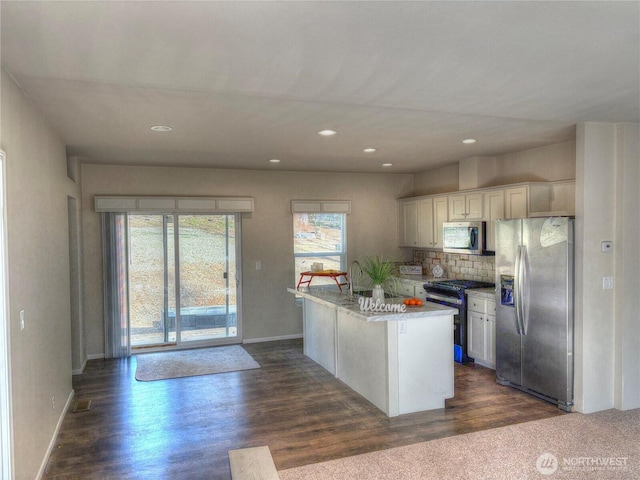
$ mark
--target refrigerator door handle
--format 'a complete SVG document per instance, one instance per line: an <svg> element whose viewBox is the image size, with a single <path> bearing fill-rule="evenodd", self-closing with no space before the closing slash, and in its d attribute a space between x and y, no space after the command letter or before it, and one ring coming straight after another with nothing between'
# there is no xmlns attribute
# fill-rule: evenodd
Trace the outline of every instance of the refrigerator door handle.
<svg viewBox="0 0 640 480"><path fill-rule="evenodd" d="M514 290L514 305L516 324L518 336L523 334L522 328L521 309L521 298L520 294L521 290L521 272L522 250L522 245L518 245L517 249L515 261Z"/></svg>
<svg viewBox="0 0 640 480"><path fill-rule="evenodd" d="M528 290L529 286L528 252L526 246L522 246L521 271L521 299L520 301L522 309L521 320L522 318L522 334L527 336L529 315L529 294Z"/></svg>

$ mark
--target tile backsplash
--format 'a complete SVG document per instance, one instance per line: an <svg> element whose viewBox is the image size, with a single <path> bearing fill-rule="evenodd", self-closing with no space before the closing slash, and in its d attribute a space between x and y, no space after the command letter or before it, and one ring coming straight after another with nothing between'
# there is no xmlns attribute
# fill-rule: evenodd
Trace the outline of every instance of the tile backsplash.
<svg viewBox="0 0 640 480"><path fill-rule="evenodd" d="M495 256L481 256L420 250L415 250L413 253L413 260L415 264L422 264L424 275L431 275L432 268L439 264L444 270L443 278L474 280L495 283Z"/></svg>

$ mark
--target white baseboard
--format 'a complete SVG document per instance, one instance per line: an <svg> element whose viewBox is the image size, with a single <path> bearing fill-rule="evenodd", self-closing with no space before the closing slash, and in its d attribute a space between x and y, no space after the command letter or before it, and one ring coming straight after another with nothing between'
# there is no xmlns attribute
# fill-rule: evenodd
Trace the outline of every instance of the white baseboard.
<svg viewBox="0 0 640 480"><path fill-rule="evenodd" d="M303 338L303 334L294 334L292 335L288 335L272 337L268 337L251 339L244 339L242 343L248 344L250 343L254 343L267 342L283 340L296 339Z"/></svg>
<svg viewBox="0 0 640 480"><path fill-rule="evenodd" d="M72 389L62 410L58 419L57 424L51 439L44 458L37 475L36 479L41 479L44 473L51 454L54 449L63 421L75 396L75 391Z"/></svg>
<svg viewBox="0 0 640 480"><path fill-rule="evenodd" d="M91 354L87 355L87 359L90 360L100 359L104 359L105 357L104 353L99 353L101 354Z"/></svg>
<svg viewBox="0 0 640 480"><path fill-rule="evenodd" d="M87 363L88 359L86 357L83 363L79 369L72 370L72 375L79 375L83 373Z"/></svg>

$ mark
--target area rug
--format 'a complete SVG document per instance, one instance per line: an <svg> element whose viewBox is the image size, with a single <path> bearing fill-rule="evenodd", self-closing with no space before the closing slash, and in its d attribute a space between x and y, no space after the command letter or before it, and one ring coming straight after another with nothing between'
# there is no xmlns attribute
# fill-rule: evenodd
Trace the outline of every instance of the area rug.
<svg viewBox="0 0 640 480"><path fill-rule="evenodd" d="M184 377L205 375L260 368L259 364L239 345L177 351L140 354L136 356L137 361L136 380L141 381L150 381Z"/></svg>
<svg viewBox="0 0 640 480"><path fill-rule="evenodd" d="M279 471L280 480L455 480L554 479L583 480L640 479L640 409L625 411L611 410L585 415L577 413L446 438Z"/></svg>

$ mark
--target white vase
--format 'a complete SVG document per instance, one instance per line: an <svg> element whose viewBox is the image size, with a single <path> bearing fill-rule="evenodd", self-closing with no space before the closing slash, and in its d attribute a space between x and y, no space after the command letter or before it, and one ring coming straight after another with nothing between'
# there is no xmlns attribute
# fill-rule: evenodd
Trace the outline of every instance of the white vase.
<svg viewBox="0 0 640 480"><path fill-rule="evenodd" d="M382 285L375 285L373 286L372 295L372 299L373 303L384 303L385 299L384 292Z"/></svg>

